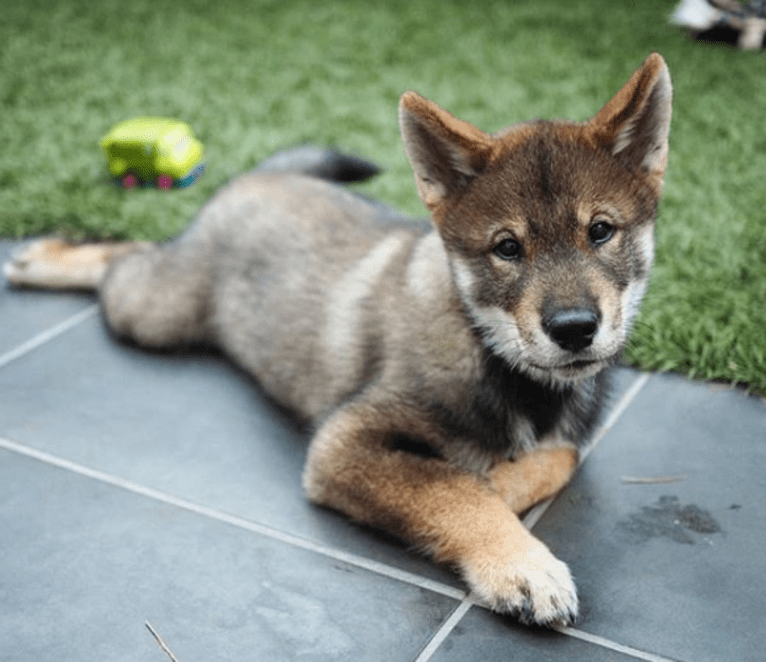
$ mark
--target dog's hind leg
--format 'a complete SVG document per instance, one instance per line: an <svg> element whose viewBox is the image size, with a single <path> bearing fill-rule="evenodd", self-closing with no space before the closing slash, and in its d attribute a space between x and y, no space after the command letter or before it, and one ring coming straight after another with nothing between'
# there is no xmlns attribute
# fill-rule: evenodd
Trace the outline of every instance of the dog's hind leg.
<svg viewBox="0 0 766 662"><path fill-rule="evenodd" d="M112 331L119 337L149 348L162 348L202 343L207 340L211 274L204 251L193 238L187 235L165 244L150 247L118 259L108 270L99 288L101 303L105 321Z"/></svg>
<svg viewBox="0 0 766 662"><path fill-rule="evenodd" d="M152 245L147 242L118 242L74 243L58 238L45 238L33 242L25 246L4 265L3 270L8 282L14 286L58 290L97 290L109 266L116 258L139 251L145 250Z"/></svg>

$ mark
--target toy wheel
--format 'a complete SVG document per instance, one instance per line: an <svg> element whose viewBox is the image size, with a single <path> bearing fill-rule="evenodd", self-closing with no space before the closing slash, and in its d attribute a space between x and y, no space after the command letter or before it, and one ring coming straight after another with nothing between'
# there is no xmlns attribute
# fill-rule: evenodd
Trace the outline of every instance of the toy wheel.
<svg viewBox="0 0 766 662"><path fill-rule="evenodd" d="M159 175L156 180L156 184L157 188L164 190L168 190L173 187L174 182L173 178L167 175Z"/></svg>
<svg viewBox="0 0 766 662"><path fill-rule="evenodd" d="M138 185L139 181L137 176L133 173L128 172L124 174L121 178L121 184L124 189L129 190L133 189Z"/></svg>

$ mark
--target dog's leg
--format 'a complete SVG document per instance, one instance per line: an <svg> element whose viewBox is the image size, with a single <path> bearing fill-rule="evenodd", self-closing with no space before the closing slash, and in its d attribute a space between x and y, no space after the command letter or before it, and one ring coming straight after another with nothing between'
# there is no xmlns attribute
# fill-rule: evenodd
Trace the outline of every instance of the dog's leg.
<svg viewBox="0 0 766 662"><path fill-rule="evenodd" d="M390 441L400 432L417 433L417 423L387 409L352 403L339 410L318 431L311 444L303 483L309 496L316 503L339 510L357 520L388 531L458 569L479 599L495 610L515 614L523 621L549 625L567 623L575 618L577 611L576 591L568 568L528 531L488 481L457 469L445 461L390 449Z"/></svg>
<svg viewBox="0 0 766 662"><path fill-rule="evenodd" d="M197 241L193 235L187 234L174 241L128 255L116 261L107 272L99 290L104 319L116 335L145 347L162 348L201 343L214 340L208 334L211 309L211 281L210 262L204 242Z"/></svg>
<svg viewBox="0 0 766 662"><path fill-rule="evenodd" d="M4 272L7 279L13 286L49 289L64 289L97 290L111 262L121 256L148 249L152 245L147 242L107 242L76 244L57 238L46 238L33 242L14 255L10 261L4 265Z"/></svg>
<svg viewBox="0 0 766 662"><path fill-rule="evenodd" d="M561 443L541 446L525 454L513 461L501 461L489 471L489 478L494 488L513 512L519 514L524 512L537 503L558 493L570 480L578 464L578 451L574 445Z"/></svg>

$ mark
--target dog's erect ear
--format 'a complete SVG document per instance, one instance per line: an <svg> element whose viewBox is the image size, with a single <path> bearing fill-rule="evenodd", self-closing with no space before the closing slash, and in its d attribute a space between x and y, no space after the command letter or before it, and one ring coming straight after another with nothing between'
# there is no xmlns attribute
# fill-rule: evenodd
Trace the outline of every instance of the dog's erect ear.
<svg viewBox="0 0 766 662"><path fill-rule="evenodd" d="M472 125L454 117L430 101L413 92L406 92L401 98L399 109L399 122L406 153L412 165L420 198L429 210L435 211L440 204L462 188L483 169L491 152L492 138Z"/></svg>
<svg viewBox="0 0 766 662"><path fill-rule="evenodd" d="M624 86L587 124L600 147L607 149L629 168L645 175L649 183L659 196L661 191L668 157L668 139L671 115L672 89L668 69L663 58L658 53L652 53Z"/></svg>

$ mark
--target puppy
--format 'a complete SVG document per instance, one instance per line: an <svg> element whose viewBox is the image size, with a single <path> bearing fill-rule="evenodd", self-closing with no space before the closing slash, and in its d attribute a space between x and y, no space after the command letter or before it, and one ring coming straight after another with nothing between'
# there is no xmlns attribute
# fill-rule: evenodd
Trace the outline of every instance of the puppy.
<svg viewBox="0 0 766 662"><path fill-rule="evenodd" d="M152 348L201 343L216 346L253 374L274 399L314 425L302 484L310 500L397 536L459 572L477 598L495 610L517 615L523 622L553 625L574 620L579 605L569 569L521 524L518 515L562 488L570 478L602 411L607 368L619 358L646 287L653 258L653 229L667 161L672 86L663 58L653 53L615 96L589 121L528 121L488 135L411 91L401 97L399 123L419 194L431 215L431 226L406 219L385 206L347 191L337 182L366 178L375 167L333 152L307 148L279 155L218 191L183 235L160 245L137 243L72 245L56 240L41 240L5 267L9 282L22 286L98 288L106 322L115 335Z"/></svg>

